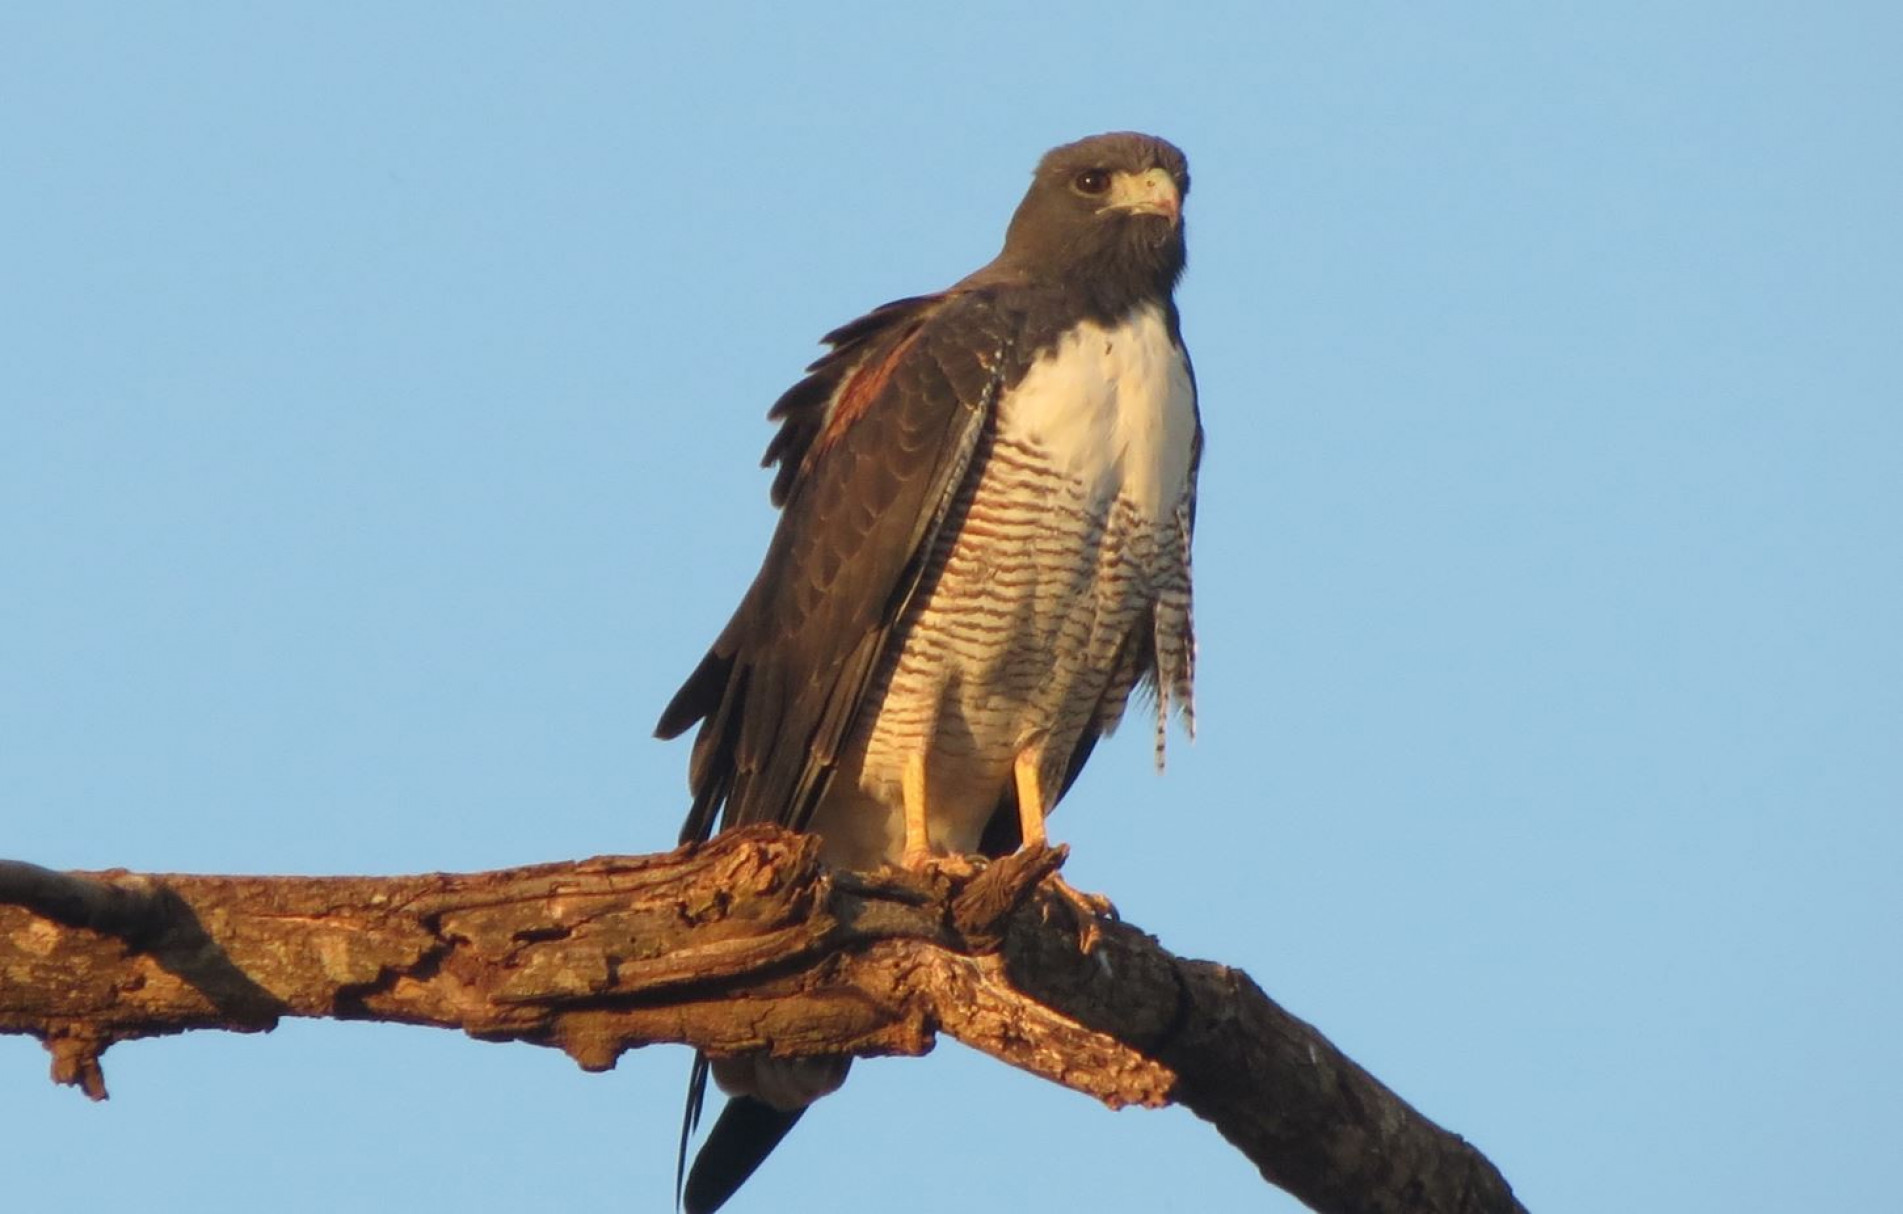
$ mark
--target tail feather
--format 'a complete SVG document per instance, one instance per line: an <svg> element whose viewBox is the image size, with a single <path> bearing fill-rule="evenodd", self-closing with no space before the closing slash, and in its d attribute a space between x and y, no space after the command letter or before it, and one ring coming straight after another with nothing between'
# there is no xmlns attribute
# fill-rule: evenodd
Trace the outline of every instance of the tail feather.
<svg viewBox="0 0 1903 1214"><path fill-rule="evenodd" d="M784 1111L747 1095L730 1097L700 1150L682 1187L677 1177L677 1196L687 1214L714 1214L751 1175L805 1113L804 1107ZM690 1122L698 1120L698 1096L704 1094L705 1061L698 1060L695 1073L702 1083L690 1097ZM682 1158L684 1164L686 1141L683 1137Z"/></svg>
<svg viewBox="0 0 1903 1214"><path fill-rule="evenodd" d="M677 1162L676 1201L689 1214L713 1214L747 1180L802 1116L807 1106L844 1084L852 1057L773 1058L762 1051L717 1061L697 1053L690 1076ZM699 1125L710 1078L730 1097L700 1148L691 1168L687 1167L688 1146Z"/></svg>
<svg viewBox="0 0 1903 1214"><path fill-rule="evenodd" d="M675 1204L678 1208L682 1204L689 1145L701 1119L709 1076L710 1064L705 1054L696 1052L689 1080L677 1157Z"/></svg>

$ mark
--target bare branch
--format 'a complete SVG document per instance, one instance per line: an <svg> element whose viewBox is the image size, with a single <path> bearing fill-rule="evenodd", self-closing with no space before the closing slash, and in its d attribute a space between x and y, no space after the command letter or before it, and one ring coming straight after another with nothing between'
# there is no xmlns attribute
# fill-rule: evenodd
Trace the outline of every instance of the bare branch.
<svg viewBox="0 0 1903 1214"><path fill-rule="evenodd" d="M610 1068L623 1050L667 1041L721 1054L767 1049L781 1055L925 1053L940 1030L992 1056L1116 1106L1181 1103L1212 1123L1271 1180L1319 1211L1361 1214L1414 1211L1484 1214L1522 1210L1497 1170L1464 1141L1421 1116L1235 969L1175 957L1126 924L1087 924L1046 883L1062 852L1025 852L967 875L846 874L824 869L809 838L757 827L662 856L612 857L475 874L321 878L60 874L22 864L0 864L0 1032L35 1034L54 1054L54 1078L105 1096L98 1056L115 1041L194 1030L267 1031L283 1016L373 1019L460 1029L480 1039L554 1045L591 1071Z"/></svg>

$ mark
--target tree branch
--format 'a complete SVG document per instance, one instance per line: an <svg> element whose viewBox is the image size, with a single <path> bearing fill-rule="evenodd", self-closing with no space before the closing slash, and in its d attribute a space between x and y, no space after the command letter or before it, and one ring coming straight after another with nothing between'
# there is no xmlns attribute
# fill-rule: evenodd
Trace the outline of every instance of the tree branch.
<svg viewBox="0 0 1903 1214"><path fill-rule="evenodd" d="M587 1070L607 1070L626 1049L672 1041L720 1054L766 1049L780 1055L925 1053L940 1031L1006 1062L1117 1106L1182 1104L1211 1122L1273 1182L1324 1214L1521 1212L1501 1174L1467 1143L1423 1117L1234 969L1175 957L1130 925L1085 923L1046 880L1062 862L1062 852L1025 852L968 874L833 873L820 864L813 839L757 827L661 856L600 858L475 874L322 878L63 874L14 862L0 863L0 1032L34 1034L53 1052L53 1078L105 1097L99 1055L116 1041L201 1029L267 1031L283 1016L373 1019L460 1029L482 1039L560 1047Z"/></svg>

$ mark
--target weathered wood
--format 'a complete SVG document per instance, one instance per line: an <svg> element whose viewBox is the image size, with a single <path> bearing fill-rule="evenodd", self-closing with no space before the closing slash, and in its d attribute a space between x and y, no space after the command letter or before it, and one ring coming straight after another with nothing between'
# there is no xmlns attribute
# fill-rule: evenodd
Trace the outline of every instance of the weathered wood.
<svg viewBox="0 0 1903 1214"><path fill-rule="evenodd" d="M765 1049L781 1055L925 1053L938 1032L1113 1106L1180 1103L1210 1121L1275 1183L1319 1211L1351 1213L1520 1211L1502 1176L1471 1146L1425 1119L1234 969L1175 957L1125 923L1088 922L1052 885L1062 852L1030 851L970 872L847 874L824 869L811 839L759 827L660 856L611 857L474 874L326 878L54 873L25 864L0 864L0 1032L34 1034L53 1052L53 1077L104 1098L100 1055L116 1041L201 1029L268 1031L283 1016L386 1020L459 1029L481 1039L553 1045L591 1071L610 1068L624 1050L661 1042L687 1043L715 1055Z"/></svg>

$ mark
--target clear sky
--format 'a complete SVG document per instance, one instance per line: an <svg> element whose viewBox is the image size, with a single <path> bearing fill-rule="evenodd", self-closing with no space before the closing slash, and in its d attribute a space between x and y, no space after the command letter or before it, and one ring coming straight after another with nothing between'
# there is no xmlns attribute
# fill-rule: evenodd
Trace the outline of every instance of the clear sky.
<svg viewBox="0 0 1903 1214"><path fill-rule="evenodd" d="M1894 1209L1903 1002L1903 17L1886 4L869 5L838 7L190 4L5 6L0 43L0 854L62 867L314 874L470 869L669 847L684 806L685 747L650 740L651 721L751 579L769 527L763 412L833 326L888 298L943 287L989 258L1042 150L1108 128L1163 133L1191 156L1191 268L1180 295L1208 430L1197 554L1201 734L1154 776L1143 728L1104 746L1051 825L1075 852L1069 875L1180 953L1236 964L1430 1116L1476 1142L1537 1211ZM407 1028L298 1022L265 1037L198 1035L113 1049L105 1106L49 1085L36 1043L0 1039L7 1205L21 1210L666 1209L687 1051L654 1048L590 1077L556 1053ZM1296 1209L1185 1112L1112 1112L946 1043L929 1059L870 1062L811 1115L732 1208L874 1211Z"/></svg>

